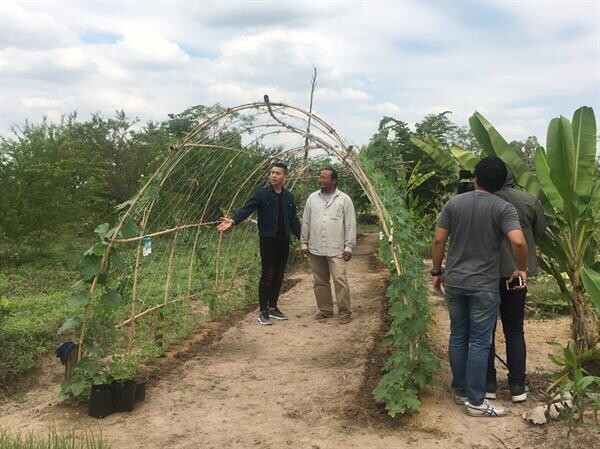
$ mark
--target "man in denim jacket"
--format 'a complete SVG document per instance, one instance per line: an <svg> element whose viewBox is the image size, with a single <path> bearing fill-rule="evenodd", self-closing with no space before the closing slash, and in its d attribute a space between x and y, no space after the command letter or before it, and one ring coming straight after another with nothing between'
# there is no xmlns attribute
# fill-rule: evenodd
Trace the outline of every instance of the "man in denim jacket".
<svg viewBox="0 0 600 449"><path fill-rule="evenodd" d="M263 325L272 325L270 317L281 320L288 320L287 316L277 308L278 298L289 253L289 243L292 232L298 239L300 235L300 223L296 214L296 205L294 195L283 187L284 182L287 178L287 167L284 163L278 162L272 165L269 178L271 184L256 192L232 218L223 218L217 227L218 231L223 232L247 218L251 213L257 211L262 272L259 284L259 298L260 312L258 318L258 322Z"/></svg>

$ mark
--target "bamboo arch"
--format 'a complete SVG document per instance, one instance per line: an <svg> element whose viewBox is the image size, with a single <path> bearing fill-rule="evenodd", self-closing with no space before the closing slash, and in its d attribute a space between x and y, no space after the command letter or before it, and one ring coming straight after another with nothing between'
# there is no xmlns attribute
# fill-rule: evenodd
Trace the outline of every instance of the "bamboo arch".
<svg viewBox="0 0 600 449"><path fill-rule="evenodd" d="M295 106L271 102L266 94L263 101L236 106L212 117L194 129L171 149L167 156L127 205L103 252L98 273L108 271L112 252L119 248L126 253L128 272L127 292L129 303L126 314L122 312L115 326L123 338L123 352L131 353L135 348L138 323L155 314L159 315L152 326L155 333L162 334L164 347L164 327L169 319L166 309L178 303L193 310L192 300L203 291L209 292L212 298L229 296L235 288L240 288L236 283L241 269L237 255L244 251L251 232L251 226L244 227L238 239L225 238L213 229L219 214L228 214L243 203L265 180L265 173L274 159L293 158L296 163L291 181L292 188L311 162L323 158L336 158L356 180L370 201L386 236L397 275L403 274L393 236L392 221L355 152L330 125L317 115ZM78 360L82 358L85 339L91 317L91 304L87 304L82 315L78 339ZM214 274L210 279L196 280L197 270L207 254L214 255ZM160 248L160 259L145 260L144 245L155 240ZM133 221L137 224L138 234L128 238L121 237L121 231ZM97 296L101 274L93 278L90 288L91 298ZM229 174L245 172L245 178L232 181ZM258 150L277 149L266 155ZM141 332L148 334L150 327L146 326ZM414 355L414 343L409 350Z"/></svg>

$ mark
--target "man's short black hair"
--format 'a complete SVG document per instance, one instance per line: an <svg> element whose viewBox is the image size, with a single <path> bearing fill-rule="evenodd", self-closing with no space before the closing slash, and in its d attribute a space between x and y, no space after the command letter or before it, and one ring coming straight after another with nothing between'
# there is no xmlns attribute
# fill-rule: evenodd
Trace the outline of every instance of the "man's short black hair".
<svg viewBox="0 0 600 449"><path fill-rule="evenodd" d="M326 170L331 172L331 179L337 183L338 176L338 172L333 168L328 166L321 169L321 171Z"/></svg>
<svg viewBox="0 0 600 449"><path fill-rule="evenodd" d="M507 174L506 166L503 160L495 156L488 156L481 160L475 167L474 173L476 180L478 186L490 192L495 192L501 189L506 180Z"/></svg>
<svg viewBox="0 0 600 449"><path fill-rule="evenodd" d="M284 174L287 174L288 172L288 168L286 164L282 162L276 162L272 164L272 168L275 167L281 168L284 170Z"/></svg>

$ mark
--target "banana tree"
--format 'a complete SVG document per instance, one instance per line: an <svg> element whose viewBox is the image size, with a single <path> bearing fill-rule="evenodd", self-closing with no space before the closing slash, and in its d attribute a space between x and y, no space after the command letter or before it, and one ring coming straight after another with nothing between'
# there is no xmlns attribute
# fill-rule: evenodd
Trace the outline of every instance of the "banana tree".
<svg viewBox="0 0 600 449"><path fill-rule="evenodd" d="M593 109L589 107L581 107L575 112L571 123L566 117L554 118L550 123L547 135L547 150L538 147L535 157L535 174L531 171L514 148L510 146L485 118L477 112L469 119L471 130L486 154L499 156L511 167L517 183L530 192L539 196L547 216L549 225L546 234L537 242L542 253L541 266L555 278L564 296L568 297L572 306L572 336L580 353L594 347L598 337L598 324L589 299L583 294L582 269L585 262L593 263L597 246L592 237L594 228L598 223L597 210L600 203L600 180L596 173L596 122ZM563 278L563 273L567 274L568 282Z"/></svg>
<svg viewBox="0 0 600 449"><path fill-rule="evenodd" d="M415 165L411 173L406 185L405 194L405 203L410 211L414 212L417 210L417 206L418 198L415 194L415 189L435 175L436 173L435 171L431 171L426 173L421 173L421 163L419 160Z"/></svg>
<svg viewBox="0 0 600 449"><path fill-rule="evenodd" d="M414 136L409 139L415 146L428 155L440 168L457 173L462 169L472 172L475 166L480 159L479 156L457 145L452 145L449 153L435 137L429 135L424 139L420 139Z"/></svg>

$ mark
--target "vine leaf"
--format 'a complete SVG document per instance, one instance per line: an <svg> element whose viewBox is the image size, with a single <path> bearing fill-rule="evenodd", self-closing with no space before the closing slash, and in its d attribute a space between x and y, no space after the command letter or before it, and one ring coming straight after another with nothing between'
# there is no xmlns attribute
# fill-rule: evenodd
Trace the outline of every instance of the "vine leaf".
<svg viewBox="0 0 600 449"><path fill-rule="evenodd" d="M71 308L77 308L87 304L91 298L90 290L86 289L74 294L70 298L67 305Z"/></svg>
<svg viewBox="0 0 600 449"><path fill-rule="evenodd" d="M78 317L72 317L67 319L59 329L57 333L60 334L64 333L67 331L77 327L80 325L80 317L76 316Z"/></svg>
<svg viewBox="0 0 600 449"><path fill-rule="evenodd" d="M84 256L89 256L93 255L100 256L104 253L105 245L101 242L97 242L84 253Z"/></svg>
<svg viewBox="0 0 600 449"><path fill-rule="evenodd" d="M95 230L93 231L99 236L100 240L104 240L106 238L110 228L108 223L104 223L98 226L97 226Z"/></svg>
<svg viewBox="0 0 600 449"><path fill-rule="evenodd" d="M102 296L102 302L105 307L111 308L115 308L119 306L121 302L121 295L116 291L110 288L106 288L104 293Z"/></svg>
<svg viewBox="0 0 600 449"><path fill-rule="evenodd" d="M140 231L137 225L134 220L130 220L125 223L121 229L120 233L121 233L122 237L126 239L135 237L139 235Z"/></svg>
<svg viewBox="0 0 600 449"><path fill-rule="evenodd" d="M86 254L82 262L81 269L82 275L84 280L88 281L98 274L100 261L100 257L92 253L93 254Z"/></svg>

